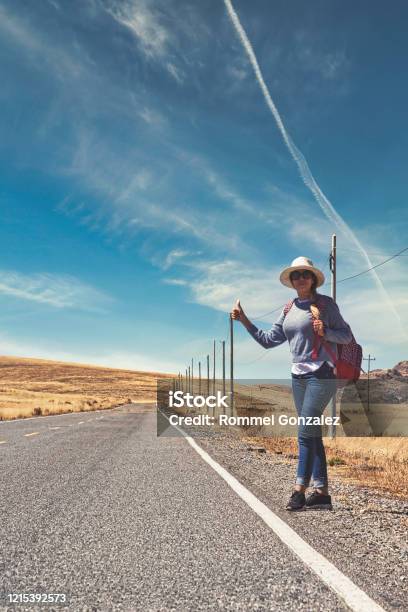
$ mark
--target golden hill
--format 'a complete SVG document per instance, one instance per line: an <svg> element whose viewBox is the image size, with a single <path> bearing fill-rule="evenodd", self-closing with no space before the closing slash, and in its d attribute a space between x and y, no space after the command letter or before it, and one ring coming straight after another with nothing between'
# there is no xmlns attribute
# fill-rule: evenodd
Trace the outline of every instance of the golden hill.
<svg viewBox="0 0 408 612"><path fill-rule="evenodd" d="M39 359L0 356L0 420L32 416L100 409L131 402L154 402L156 398L156 380L172 375L155 372L145 372Z"/></svg>

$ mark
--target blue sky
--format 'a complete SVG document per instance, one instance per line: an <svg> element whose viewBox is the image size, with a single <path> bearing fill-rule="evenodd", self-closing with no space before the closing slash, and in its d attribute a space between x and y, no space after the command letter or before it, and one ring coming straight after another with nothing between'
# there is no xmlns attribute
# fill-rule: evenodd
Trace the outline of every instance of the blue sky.
<svg viewBox="0 0 408 612"><path fill-rule="evenodd" d="M407 246L406 153L408 146L406 64L408 45L405 28L408 12L406 3L359 2L347 7L341 1L233 2L250 42L270 93L290 137L303 154L318 185L333 206L336 218L324 211L305 184L268 107L252 67L223 1L45 0L34 3L0 0L1 128L0 150L1 186L0 342L2 354L44 357L138 369L177 372L212 350L212 339L227 339L229 311L237 297L252 318L280 307L292 294L278 282L279 271L299 255L308 255L326 271L332 232L338 235L338 279L351 275L378 263ZM375 354L377 367L389 367L407 357L407 254L368 274L338 285L338 303L366 354ZM265 352L240 326L236 327L236 376L280 377L287 375L290 358L287 345ZM267 329L280 312L255 321Z"/></svg>

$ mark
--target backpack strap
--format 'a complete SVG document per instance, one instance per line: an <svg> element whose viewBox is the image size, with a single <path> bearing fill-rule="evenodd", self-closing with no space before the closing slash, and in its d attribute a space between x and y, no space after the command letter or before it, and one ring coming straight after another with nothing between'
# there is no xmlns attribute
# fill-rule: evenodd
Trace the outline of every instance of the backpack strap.
<svg viewBox="0 0 408 612"><path fill-rule="evenodd" d="M324 344L327 351L336 365L337 359L330 347L326 343L317 333L314 337L314 342L312 350L312 359L317 359L319 346L320 342ZM313 318L319 318L321 311L325 309L326 305L326 301L322 299L322 296L318 295L317 299L312 305L316 306L317 310L315 315L312 313ZM294 299L288 301L284 307L283 313L285 318L292 307L294 303Z"/></svg>
<svg viewBox="0 0 408 612"><path fill-rule="evenodd" d="M330 347L327 343L319 334L315 333L314 336L314 340L312 350L312 359L317 360L319 347L322 343L336 366L337 358L334 353ZM326 309L327 301L322 298L322 296L318 295L316 301L310 306L314 306L314 309L311 309L313 319L320 319L320 312Z"/></svg>
<svg viewBox="0 0 408 612"><path fill-rule="evenodd" d="M324 311L327 305L327 301L328 300L324 299L322 295L318 294L316 299L313 303L318 309L320 311Z"/></svg>
<svg viewBox="0 0 408 612"><path fill-rule="evenodd" d="M315 332L314 339L312 350L312 359L317 360L319 347L322 344L334 363L335 366L338 360L338 359L326 341L316 333Z"/></svg>
<svg viewBox="0 0 408 612"><path fill-rule="evenodd" d="M284 307L283 313L284 311L284 317L286 317L286 316L290 310L293 305L294 301L293 298L292 300L288 301Z"/></svg>

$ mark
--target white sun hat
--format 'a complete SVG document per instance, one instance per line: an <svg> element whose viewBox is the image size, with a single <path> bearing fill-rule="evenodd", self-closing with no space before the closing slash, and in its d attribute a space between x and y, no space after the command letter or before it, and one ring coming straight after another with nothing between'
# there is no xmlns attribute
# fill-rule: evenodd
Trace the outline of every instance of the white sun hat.
<svg viewBox="0 0 408 612"><path fill-rule="evenodd" d="M290 278L290 273L296 270L309 270L314 273L317 279L317 287L323 285L325 281L324 275L322 271L315 267L312 260L306 257L301 256L293 259L291 266L286 268L282 271L280 275L280 279L281 283L288 287L293 288Z"/></svg>

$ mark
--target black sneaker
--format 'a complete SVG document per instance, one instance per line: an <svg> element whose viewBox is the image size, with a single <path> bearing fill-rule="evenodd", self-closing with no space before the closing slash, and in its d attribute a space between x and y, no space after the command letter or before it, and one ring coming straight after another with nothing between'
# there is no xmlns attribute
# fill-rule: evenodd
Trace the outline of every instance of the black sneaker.
<svg viewBox="0 0 408 612"><path fill-rule="evenodd" d="M322 494L316 491L315 491L309 495L306 501L306 509L327 510L332 510L331 496L329 495Z"/></svg>
<svg viewBox="0 0 408 612"><path fill-rule="evenodd" d="M293 491L293 492L286 506L286 510L291 511L295 511L304 510L306 501L305 495L303 492L297 491Z"/></svg>

